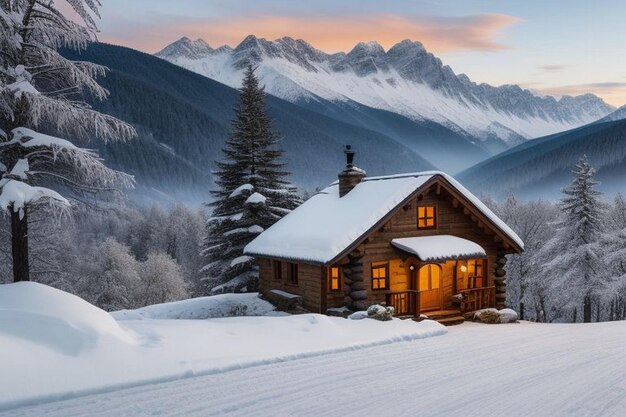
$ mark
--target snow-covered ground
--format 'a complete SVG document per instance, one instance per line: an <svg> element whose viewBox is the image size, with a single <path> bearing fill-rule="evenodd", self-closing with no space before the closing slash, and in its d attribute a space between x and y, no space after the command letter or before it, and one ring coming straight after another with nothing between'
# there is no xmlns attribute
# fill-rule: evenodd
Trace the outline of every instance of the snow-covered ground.
<svg viewBox="0 0 626 417"><path fill-rule="evenodd" d="M113 417L157 415L162 416L405 416L622 416L626 415L626 361L623 356L626 343L626 322L568 325L523 324L485 325L468 323L450 328L445 336L375 347L223 372L165 383L140 386L124 390L12 410L0 416L24 417L109 416Z"/></svg>
<svg viewBox="0 0 626 417"><path fill-rule="evenodd" d="M344 351L354 351L362 348L402 341L419 339L446 333L445 328L437 323L431 322L355 320L312 314L288 316L235 317L198 320L148 319L152 317L196 317L207 313L201 300L161 305L133 312L115 313L126 319L116 321L113 316L76 297L40 284L23 283L0 285L0 410L122 388L142 384L151 384L195 376L221 373L233 370ZM260 300L245 296L253 307L259 305ZM225 296L217 299L231 301L239 296ZM213 299L212 311L219 311ZM142 319L129 319L133 314ZM225 309L233 303L227 302Z"/></svg>

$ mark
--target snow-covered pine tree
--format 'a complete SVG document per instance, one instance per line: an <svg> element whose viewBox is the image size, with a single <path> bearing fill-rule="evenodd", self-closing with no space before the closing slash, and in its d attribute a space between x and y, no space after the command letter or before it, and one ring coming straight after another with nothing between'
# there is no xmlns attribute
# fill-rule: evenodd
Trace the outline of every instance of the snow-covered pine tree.
<svg viewBox="0 0 626 417"><path fill-rule="evenodd" d="M608 320L621 320L626 319L626 201L622 195L618 194L615 198L613 204L608 212L607 218L608 226L602 238L604 271L606 275L608 283L608 289L606 295L609 308L608 315Z"/></svg>
<svg viewBox="0 0 626 417"><path fill-rule="evenodd" d="M104 75L105 67L86 62L68 60L59 54L58 48L82 49L94 39L97 30L94 17L99 17L99 0L66 0L73 15L69 20L52 1L30 0L0 0L0 209L11 215L12 253L14 281L29 280L28 231L28 210L35 206L44 205L53 210L67 210L71 200L80 200L89 195L133 186L132 177L107 168L93 151L81 148L69 141L55 136L70 137L82 142L95 137L105 140L126 139L135 135L133 128L117 119L93 110L81 99L85 94L104 100L108 92L97 84L96 77Z"/></svg>
<svg viewBox="0 0 626 417"><path fill-rule="evenodd" d="M553 204L542 201L519 202L511 193L503 203L495 208L497 213L505 223L511 226L524 242L524 252L508 256L506 282L507 280L507 305L519 313L520 319L531 318L537 321L546 321L547 288L542 276L539 271L538 253L543 245L554 233L554 228L553 224L556 217L557 211ZM527 308L530 314L525 313Z"/></svg>
<svg viewBox="0 0 626 417"><path fill-rule="evenodd" d="M562 305L570 305L575 312L581 300L583 307L583 322L591 322L592 303L597 301L596 297L605 290L604 274L600 266L602 255L599 242L602 230L602 222L604 207L599 198L601 193L594 188L599 183L594 180L595 171L588 162L587 157L583 156L578 162L573 170L573 179L571 184L562 190L564 196L561 201L560 206L562 217L554 237L547 242L542 252L546 260L543 271L554 283L556 292L561 300Z"/></svg>
<svg viewBox="0 0 626 417"><path fill-rule="evenodd" d="M253 258L243 255L243 248L260 233L301 203L294 187L286 179L289 175L281 158L284 152L278 147L279 139L265 110L265 92L254 73L255 69L249 66L246 71L240 91L240 103L235 109L235 117L232 123L232 132L223 150L225 159L217 162L218 169L215 173L217 190L211 192L215 200L208 205L214 209L207 223L207 232L203 249L206 264L202 269L210 293L255 291L258 286L258 271Z"/></svg>

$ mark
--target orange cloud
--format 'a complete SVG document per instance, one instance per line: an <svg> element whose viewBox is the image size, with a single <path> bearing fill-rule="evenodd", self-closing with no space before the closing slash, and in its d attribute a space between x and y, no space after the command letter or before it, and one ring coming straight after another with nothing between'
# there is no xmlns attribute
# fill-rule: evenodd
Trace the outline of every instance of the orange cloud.
<svg viewBox="0 0 626 417"><path fill-rule="evenodd" d="M448 17L412 18L389 14L379 15L336 17L303 17L270 15L217 20L180 20L172 19L154 26L143 27L134 25L109 32L103 31L101 39L108 42L118 42L125 45L148 51L156 51L181 36L204 39L213 46L225 44L236 46L245 36L250 34L271 39L287 36L304 39L319 49L329 52L350 50L359 41L375 40L387 48L401 40L408 38L422 42L428 49L436 53L473 50L488 51L507 49L507 46L498 40L503 29L519 21L516 17L498 14L486 14L462 17Z"/></svg>

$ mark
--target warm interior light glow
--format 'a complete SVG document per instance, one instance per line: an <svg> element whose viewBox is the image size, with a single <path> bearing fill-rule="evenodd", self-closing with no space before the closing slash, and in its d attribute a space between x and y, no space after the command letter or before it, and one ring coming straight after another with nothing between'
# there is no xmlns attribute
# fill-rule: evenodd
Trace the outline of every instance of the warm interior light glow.
<svg viewBox="0 0 626 417"><path fill-rule="evenodd" d="M463 273L466 273L467 271L467 267L466 265L462 265L460 268Z"/></svg>
<svg viewBox="0 0 626 417"><path fill-rule="evenodd" d="M329 287L330 291L336 291L340 290L340 272L339 267L331 267L329 270Z"/></svg>
<svg viewBox="0 0 626 417"><path fill-rule="evenodd" d="M418 228L431 228L435 227L435 206L420 206L417 211L418 223Z"/></svg>

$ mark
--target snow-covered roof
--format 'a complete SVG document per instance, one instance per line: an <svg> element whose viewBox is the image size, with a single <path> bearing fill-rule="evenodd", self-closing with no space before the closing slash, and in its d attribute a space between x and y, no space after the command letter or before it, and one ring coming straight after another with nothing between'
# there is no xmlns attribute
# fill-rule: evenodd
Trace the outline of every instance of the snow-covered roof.
<svg viewBox="0 0 626 417"><path fill-rule="evenodd" d="M315 263L328 264L368 232L391 211L397 207L434 176L440 176L444 178L505 234L519 246L524 247L521 239L501 220L477 198L450 176L438 171L423 172L386 176L365 178L348 193L340 199L338 182L335 182L314 196L262 233L245 247L244 253L248 255L289 259Z"/></svg>
<svg viewBox="0 0 626 417"><path fill-rule="evenodd" d="M422 261L434 261L454 259L463 259L486 256L486 251L478 244L469 240L450 235L436 235L434 236L427 236L392 239L391 244L402 250L415 255Z"/></svg>

